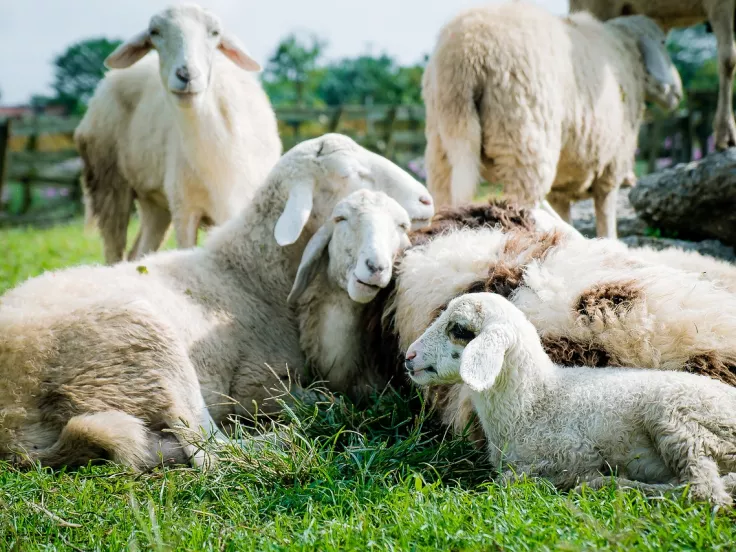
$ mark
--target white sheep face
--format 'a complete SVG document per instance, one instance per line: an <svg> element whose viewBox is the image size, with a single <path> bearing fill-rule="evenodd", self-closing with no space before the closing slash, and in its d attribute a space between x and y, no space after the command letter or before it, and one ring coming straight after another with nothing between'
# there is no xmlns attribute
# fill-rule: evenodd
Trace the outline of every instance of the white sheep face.
<svg viewBox="0 0 736 552"><path fill-rule="evenodd" d="M219 18L212 13L194 4L183 4L168 8L154 15L150 20L148 28L117 48L105 61L106 66L113 68L125 68L136 62L152 49L158 52L160 77L169 97L182 107L190 106L200 101L210 84L214 57L218 50L244 70L256 71L261 68L240 45L236 39L224 33Z"/></svg>
<svg viewBox="0 0 736 552"><path fill-rule="evenodd" d="M329 255L328 274L329 278L347 292L351 299L359 303L367 303L374 299L378 292L387 286L391 280L393 264L398 252L409 245L407 233L410 228L410 219L405 210L394 200L382 193L361 190L352 194L335 206L332 221L334 228L333 235L329 245Z"/></svg>
<svg viewBox="0 0 736 552"><path fill-rule="evenodd" d="M395 259L399 252L410 245L407 233L410 227L410 220L405 210L394 200L385 194L366 189L361 189L350 194L335 205L330 217L310 239L304 251L288 301L293 304L302 294L319 269L323 253L328 252L327 275L329 282L346 291L351 300L359 303L368 303L390 282Z"/></svg>
<svg viewBox="0 0 736 552"><path fill-rule="evenodd" d="M419 385L435 383L466 383L476 392L490 389L501 371L507 351L516 343L518 326L524 322L519 320L520 311L507 300L499 295L488 293L464 294L452 300L446 309L406 351L405 366L410 378ZM521 328L522 333L528 331L525 326Z"/></svg>

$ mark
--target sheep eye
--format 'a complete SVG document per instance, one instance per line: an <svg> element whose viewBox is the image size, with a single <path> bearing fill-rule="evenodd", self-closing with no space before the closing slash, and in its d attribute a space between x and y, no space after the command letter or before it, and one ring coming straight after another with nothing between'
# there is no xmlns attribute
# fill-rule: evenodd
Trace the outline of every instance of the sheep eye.
<svg viewBox="0 0 736 552"><path fill-rule="evenodd" d="M409 225L405 223L401 223L399 226L403 231L408 232L410 227Z"/></svg>
<svg viewBox="0 0 736 552"><path fill-rule="evenodd" d="M342 222L346 220L346 217L342 216L338 216L333 219L334 224L335 223L337 223Z"/></svg>
<svg viewBox="0 0 736 552"><path fill-rule="evenodd" d="M465 327L455 324L450 327L448 331L451 336L457 340L466 342L470 341L476 337L475 332Z"/></svg>
<svg viewBox="0 0 736 552"><path fill-rule="evenodd" d="M152 36L160 36L160 30L156 28L152 29L151 29L149 33Z"/></svg>
<svg viewBox="0 0 736 552"><path fill-rule="evenodd" d="M210 33L212 37L218 37L220 34L221 33L217 30L212 30Z"/></svg>

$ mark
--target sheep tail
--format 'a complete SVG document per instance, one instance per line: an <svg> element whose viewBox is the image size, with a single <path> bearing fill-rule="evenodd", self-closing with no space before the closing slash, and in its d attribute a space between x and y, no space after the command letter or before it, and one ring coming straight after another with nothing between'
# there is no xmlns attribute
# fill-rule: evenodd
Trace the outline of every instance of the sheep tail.
<svg viewBox="0 0 736 552"><path fill-rule="evenodd" d="M461 60L456 63L442 63L446 60L439 60L447 71L438 71L437 78L443 81L436 84L439 106L443 116L438 119L439 133L452 170L451 185L453 206L472 201L480 178L482 142L482 128L479 110L485 78L474 64Z"/></svg>
<svg viewBox="0 0 736 552"><path fill-rule="evenodd" d="M82 466L93 460L106 459L140 470L155 463L154 451L150 447L150 433L142 420L121 411L105 411L97 413L78 415L71 418L63 428L58 439L51 447L31 454L30 458L50 467L73 466Z"/></svg>

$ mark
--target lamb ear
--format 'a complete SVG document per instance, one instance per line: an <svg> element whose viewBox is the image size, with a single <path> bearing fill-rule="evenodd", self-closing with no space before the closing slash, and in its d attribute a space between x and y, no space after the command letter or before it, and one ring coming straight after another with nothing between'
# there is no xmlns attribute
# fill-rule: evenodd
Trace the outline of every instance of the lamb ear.
<svg viewBox="0 0 736 552"><path fill-rule="evenodd" d="M676 86L677 82L673 74L671 64L669 58L666 58L663 48L657 41L647 36L640 36L638 39L638 46L647 72L662 85Z"/></svg>
<svg viewBox="0 0 736 552"><path fill-rule="evenodd" d="M313 202L313 180L307 181L299 181L292 185L284 210L278 220L274 230L274 235L277 242L280 246L284 246L292 244L297 241L310 216Z"/></svg>
<svg viewBox="0 0 736 552"><path fill-rule="evenodd" d="M312 237L309 241L303 254L292 289L286 301L291 305L299 298L315 275L319 265L319 261L326 249L333 235L334 223L331 220L321 227Z"/></svg>
<svg viewBox="0 0 736 552"><path fill-rule="evenodd" d="M104 61L105 68L114 69L120 69L129 67L141 59L151 50L153 46L150 40L149 30L145 30L136 35L116 48Z"/></svg>
<svg viewBox="0 0 736 552"><path fill-rule="evenodd" d="M462 355L459 373L462 381L474 391L479 392L485 391L491 388L502 369L506 351L509 343L508 334L499 328L483 329L465 348Z"/></svg>
<svg viewBox="0 0 736 552"><path fill-rule="evenodd" d="M251 71L256 72L261 70L261 65L254 59L250 56L237 38L228 34L223 34L221 41L218 47L221 52L234 63L241 68L247 71Z"/></svg>

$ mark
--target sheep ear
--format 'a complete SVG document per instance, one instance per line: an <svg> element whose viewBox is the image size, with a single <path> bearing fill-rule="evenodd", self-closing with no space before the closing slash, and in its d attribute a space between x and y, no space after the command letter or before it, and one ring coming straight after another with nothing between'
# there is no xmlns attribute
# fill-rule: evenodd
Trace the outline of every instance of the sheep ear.
<svg viewBox="0 0 736 552"><path fill-rule="evenodd" d="M121 69L129 67L141 59L151 50L153 46L150 40L150 35L148 30L144 30L119 46L105 59L104 64L108 69Z"/></svg>
<svg viewBox="0 0 736 552"><path fill-rule="evenodd" d="M675 86L677 83L672 72L670 61L665 55L663 48L657 41L647 36L640 36L638 39L638 45L644 64L646 71L661 84Z"/></svg>
<svg viewBox="0 0 736 552"><path fill-rule="evenodd" d="M319 266L319 262L329 243L333 234L334 224L330 221L321 227L312 237L308 243L303 254L292 289L286 301L291 305L299 298L315 275L316 271Z"/></svg>
<svg viewBox="0 0 736 552"><path fill-rule="evenodd" d="M250 56L237 38L228 34L224 34L218 47L221 52L234 63L241 68L247 71L251 71L256 72L261 70L261 65Z"/></svg>
<svg viewBox="0 0 736 552"><path fill-rule="evenodd" d="M502 369L506 351L508 347L508 339L506 333L497 328L484 330L474 339L468 343L462 355L459 373L462 381L474 391L479 392L485 391L491 388Z"/></svg>
<svg viewBox="0 0 736 552"><path fill-rule="evenodd" d="M274 234L276 241L280 246L284 246L292 244L297 241L310 216L313 202L313 181L299 181L292 186L283 212L279 218L275 227Z"/></svg>

